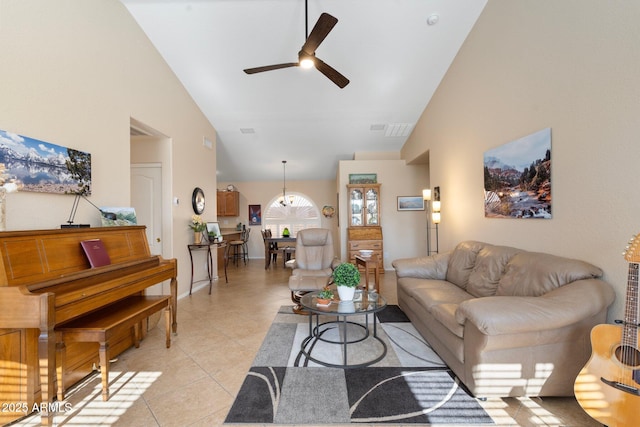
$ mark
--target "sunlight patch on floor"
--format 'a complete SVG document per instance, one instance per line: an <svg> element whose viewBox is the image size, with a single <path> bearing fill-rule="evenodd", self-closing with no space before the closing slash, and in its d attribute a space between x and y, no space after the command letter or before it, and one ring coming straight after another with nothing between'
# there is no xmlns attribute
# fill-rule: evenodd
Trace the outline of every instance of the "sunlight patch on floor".
<svg viewBox="0 0 640 427"><path fill-rule="evenodd" d="M61 403L60 408L69 408L66 412L56 413L54 417L54 425L76 426L108 426L116 423L123 414L137 401L141 399L146 390L161 376L163 372L124 372L112 371L109 376L110 380L109 388L110 396L108 401L102 401L102 388L99 374L90 376L77 384L66 393L65 400ZM26 426L40 426L40 416L31 416L27 424L19 424Z"/></svg>

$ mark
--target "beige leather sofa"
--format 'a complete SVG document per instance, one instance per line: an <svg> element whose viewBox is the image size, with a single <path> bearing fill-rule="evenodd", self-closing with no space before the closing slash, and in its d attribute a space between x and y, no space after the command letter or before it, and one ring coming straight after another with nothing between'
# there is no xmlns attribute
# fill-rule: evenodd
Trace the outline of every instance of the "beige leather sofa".
<svg viewBox="0 0 640 427"><path fill-rule="evenodd" d="M594 325L605 322L607 309L614 300L614 291L609 284L600 279L602 270L585 262L542 253L528 252L514 248L473 241L461 242L452 252L427 257L396 260L392 263L396 271L398 304L419 331L474 396L478 397L501 396L572 396L575 378L591 354L590 331Z"/></svg>

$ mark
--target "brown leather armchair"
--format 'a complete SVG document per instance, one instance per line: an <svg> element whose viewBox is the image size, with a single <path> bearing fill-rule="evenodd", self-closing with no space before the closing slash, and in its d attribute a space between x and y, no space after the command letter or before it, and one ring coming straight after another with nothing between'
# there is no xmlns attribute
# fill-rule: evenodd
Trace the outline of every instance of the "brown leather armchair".
<svg viewBox="0 0 640 427"><path fill-rule="evenodd" d="M302 307L299 302L300 298L304 293L321 290L330 283L333 270L340 262L335 256L331 231L327 229L314 228L301 230L297 233L296 242L295 258L287 262L287 266L293 269L292 274L289 279L292 300L296 305L293 312L299 312L303 311Z"/></svg>

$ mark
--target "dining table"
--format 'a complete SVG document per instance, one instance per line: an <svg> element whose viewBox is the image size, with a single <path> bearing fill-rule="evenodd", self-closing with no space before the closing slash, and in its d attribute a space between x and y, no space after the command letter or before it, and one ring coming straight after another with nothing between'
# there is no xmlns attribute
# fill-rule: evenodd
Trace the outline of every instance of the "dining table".
<svg viewBox="0 0 640 427"><path fill-rule="evenodd" d="M278 249L288 246L295 247L296 238L292 236L287 237L268 237L264 238L265 258L265 269L269 268L271 261L270 247L273 243Z"/></svg>

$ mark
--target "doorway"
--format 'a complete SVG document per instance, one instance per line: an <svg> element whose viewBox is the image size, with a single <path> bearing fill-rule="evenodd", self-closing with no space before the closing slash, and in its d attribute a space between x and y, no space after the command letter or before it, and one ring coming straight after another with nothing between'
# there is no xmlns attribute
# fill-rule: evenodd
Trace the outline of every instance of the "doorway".
<svg viewBox="0 0 640 427"><path fill-rule="evenodd" d="M138 223L146 225L146 233L151 255L163 255L161 242L163 241L162 222L162 165L158 163L131 164L131 203L135 210Z"/></svg>
<svg viewBox="0 0 640 427"><path fill-rule="evenodd" d="M150 127L132 118L130 124L130 194L131 206L135 209L137 217L137 224L147 226L146 233L150 251L152 255L159 255L165 258L173 258L172 213L171 194L171 139ZM147 289L147 294L165 294L169 292L168 282Z"/></svg>

